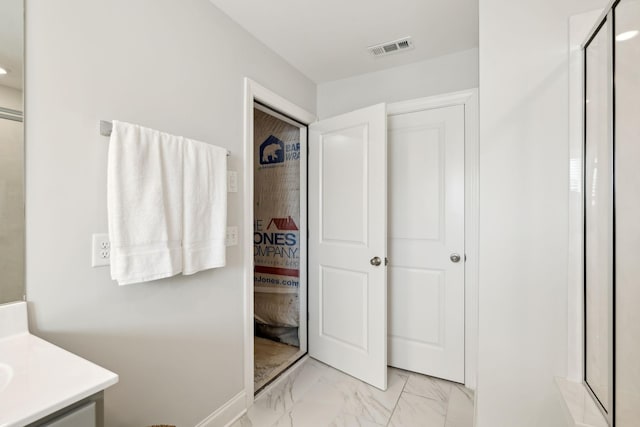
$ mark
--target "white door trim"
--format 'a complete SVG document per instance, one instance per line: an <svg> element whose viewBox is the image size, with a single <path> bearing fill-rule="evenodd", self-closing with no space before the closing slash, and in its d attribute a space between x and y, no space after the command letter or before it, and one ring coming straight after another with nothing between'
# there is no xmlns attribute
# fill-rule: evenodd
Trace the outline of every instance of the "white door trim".
<svg viewBox="0 0 640 427"><path fill-rule="evenodd" d="M253 329L254 307L253 279L254 275L253 229L254 209L253 176L254 160L253 126L254 118L253 109L254 101L258 101L302 123L307 125L316 121L316 116L248 78L244 78L244 150L243 154L244 180L244 205L242 246L244 255L244 350L244 390L246 397L246 408L250 407L254 400L254 333ZM306 147L301 153L300 170L301 176L306 176L307 160ZM306 262L301 262L300 269L300 289L306 286ZM306 203L301 208L301 221L300 228L301 232L307 229L307 222ZM307 312L306 295L300 298L300 306L301 312ZM306 253L306 239L301 238L301 253ZM306 201L306 188L301 188L301 199Z"/></svg>
<svg viewBox="0 0 640 427"><path fill-rule="evenodd" d="M465 250L466 254L465 273L465 386L472 389L476 389L477 371L478 324L478 294L479 218L479 129L478 88L462 91L388 104L387 109L388 116L456 105L463 105L465 110Z"/></svg>

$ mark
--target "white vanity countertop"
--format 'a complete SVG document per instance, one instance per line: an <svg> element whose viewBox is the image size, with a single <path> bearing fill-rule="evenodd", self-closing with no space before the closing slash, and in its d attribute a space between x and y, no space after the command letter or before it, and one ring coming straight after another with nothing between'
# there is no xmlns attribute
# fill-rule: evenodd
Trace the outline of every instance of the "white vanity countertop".
<svg viewBox="0 0 640 427"><path fill-rule="evenodd" d="M118 382L118 375L58 347L31 334L22 327L15 328L16 324L26 326L26 322L7 319L6 310L11 310L13 315L17 314L26 318L26 303L16 303L0 306L0 325L14 325L13 330L8 331L0 326L0 427L24 426L102 390Z"/></svg>

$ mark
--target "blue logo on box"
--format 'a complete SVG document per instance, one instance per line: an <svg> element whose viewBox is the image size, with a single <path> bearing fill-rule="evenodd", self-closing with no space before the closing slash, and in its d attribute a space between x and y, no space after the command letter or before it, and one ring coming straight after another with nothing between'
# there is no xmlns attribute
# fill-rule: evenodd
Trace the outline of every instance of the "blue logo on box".
<svg viewBox="0 0 640 427"><path fill-rule="evenodd" d="M270 135L260 146L260 157L259 162L261 165L265 165L283 163L285 159L285 146L283 141L272 135Z"/></svg>

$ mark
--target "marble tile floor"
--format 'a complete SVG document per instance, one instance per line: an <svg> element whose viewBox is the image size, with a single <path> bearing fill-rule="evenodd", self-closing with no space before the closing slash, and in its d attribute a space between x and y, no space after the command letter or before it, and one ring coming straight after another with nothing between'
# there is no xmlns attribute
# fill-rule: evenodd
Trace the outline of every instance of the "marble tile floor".
<svg viewBox="0 0 640 427"><path fill-rule="evenodd" d="M377 427L381 426L398 427L473 427L473 392L462 385L389 367L388 390L383 392L341 372L310 358L306 358L258 395L254 404L245 415L230 426L235 427Z"/></svg>

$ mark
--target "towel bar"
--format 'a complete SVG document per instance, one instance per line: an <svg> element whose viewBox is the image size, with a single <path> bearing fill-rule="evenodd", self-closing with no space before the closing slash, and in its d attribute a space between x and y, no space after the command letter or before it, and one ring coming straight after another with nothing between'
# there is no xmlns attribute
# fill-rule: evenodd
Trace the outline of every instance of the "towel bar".
<svg viewBox="0 0 640 427"><path fill-rule="evenodd" d="M113 125L111 121L100 120L100 135L105 136L111 136ZM230 156L230 151L227 151L227 156Z"/></svg>

